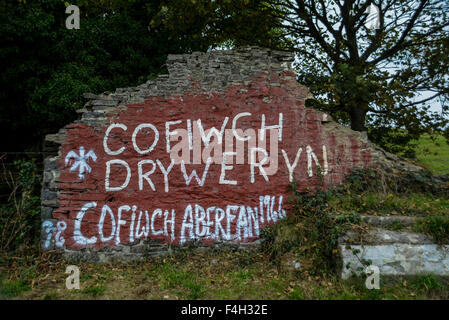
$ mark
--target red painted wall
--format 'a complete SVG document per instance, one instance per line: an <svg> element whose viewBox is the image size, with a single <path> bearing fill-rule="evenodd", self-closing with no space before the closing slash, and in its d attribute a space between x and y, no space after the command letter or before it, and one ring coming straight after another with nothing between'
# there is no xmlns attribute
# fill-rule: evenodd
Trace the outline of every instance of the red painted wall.
<svg viewBox="0 0 449 320"><path fill-rule="evenodd" d="M263 226L274 223L289 213L289 174L282 150L286 152L292 164L299 148L303 148L294 173L301 189L323 183L318 178L316 165L312 158L313 177L309 177L308 170L307 146L311 147L319 163L324 167L323 145L326 149L328 170L323 179L324 186L340 183L350 168L370 165L370 154L364 150L364 144L352 136L344 139L325 132L322 113L304 108L305 88L296 84L294 73L285 73L280 79L270 78L264 73L245 86L229 86L223 94L200 94L195 89L178 97L151 97L143 103L131 104L123 110L108 114L108 124L98 129L84 124L72 124L68 126L66 140L61 149L62 157L58 165L61 172L58 186L60 207L53 212L53 217L67 224L60 234L67 248L83 248L88 243L95 247L111 246L134 243L147 238L159 239L165 242L181 243L203 235L202 240L207 243L225 238L224 234L237 241L250 241L256 239ZM226 171L226 180L237 180L237 185L219 184L222 164L211 164L202 187L194 177L187 187L180 164L175 164L168 175L169 191L165 191L164 176L157 164L154 172L149 177L157 190L153 191L149 183L143 178L143 190L139 190L138 161L158 159L166 169L171 161L167 152L165 127L167 122L181 120L180 124L172 125L170 130L187 129L187 119L191 120L192 127L197 128L196 120L200 119L204 129L215 127L220 130L224 120L228 116L227 129L231 129L234 116L247 111L252 115L237 120L237 127L244 130L249 128L260 129L262 113L268 126L279 124L279 113L283 115L282 136L278 150L278 170L267 182L256 167L254 184L250 180L251 168L246 157L245 164L234 164L232 169ZM128 186L121 191L105 191L106 162L115 159L126 161L132 171ZM159 139L151 153L139 154L133 147L132 132L141 123L151 123L159 131ZM79 167L71 171L75 158L69 158L65 164L65 157L73 150L77 155L82 145L86 152L92 150L97 158L95 162L91 157L86 162L91 168L90 172L86 171L83 180L79 176ZM124 166L112 165L110 175L110 186L117 187L124 182L127 174ZM119 123L127 126L127 131L114 127L107 140L107 145L113 151L125 147L124 151L117 155L106 154L103 144L106 130L111 123ZM154 133L150 130L148 134L141 130L136 139L138 146L145 150L154 140ZM201 178L205 168L203 164L186 164L186 170L189 175L194 168ZM263 218L260 217L260 197L270 196L268 207L274 210L267 215L267 204L263 205ZM147 210L150 230L147 237L138 235L147 224L145 212ZM252 208L253 217L257 207L259 230L247 207ZM81 218L80 210L89 202L91 207ZM144 164L142 172L152 170L152 164ZM126 205L130 208L123 207L120 225L118 215L119 207ZM103 208L106 208L103 224L99 223ZM78 217L80 229L75 231ZM269 86L277 81L281 86ZM211 233L207 238L207 224ZM193 207L189 217L189 205ZM113 218L107 208L111 209Z"/></svg>

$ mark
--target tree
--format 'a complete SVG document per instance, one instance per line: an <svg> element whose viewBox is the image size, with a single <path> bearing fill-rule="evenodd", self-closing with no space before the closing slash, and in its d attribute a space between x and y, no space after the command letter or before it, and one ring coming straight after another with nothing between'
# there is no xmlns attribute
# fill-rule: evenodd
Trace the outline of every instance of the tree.
<svg viewBox="0 0 449 320"><path fill-rule="evenodd" d="M316 99L312 106L330 113L341 122L350 124L352 129L359 131L366 131L368 127L378 130L371 135L386 133L385 129L402 128L415 137L423 132L444 127L447 123L449 88L448 84L449 44L449 3L445 0L295 0L268 0L252 8L256 10L268 7L273 16L281 22L275 26L284 30L284 37L288 37L293 43L293 49L298 55L299 81L310 87ZM378 28L373 30L367 27L368 9L376 6L378 10ZM428 102L440 97L443 110L440 114L429 111Z"/></svg>
<svg viewBox="0 0 449 320"><path fill-rule="evenodd" d="M223 0L208 1L188 0L162 0L158 1L136 0L81 0L77 2L81 10L81 30L65 30L65 4L63 0L49 0L21 1L0 0L0 57L3 64L0 79L0 126L5 134L21 134L25 140L31 135L37 138L62 126L77 117L74 111L82 105L82 93L88 91L98 92L136 84L162 71L167 53L183 53L223 46L256 45L278 49L295 51L297 55L298 81L308 86L316 98L309 105L329 113L338 121L360 131L368 130L370 138L385 147L389 141L405 143L425 132L444 127L447 123L448 102L449 24L449 5L447 0ZM378 29L371 30L366 27L368 16L367 9L375 4L379 9ZM441 101L444 113L430 112L428 102L438 97ZM11 148L24 144L11 143Z"/></svg>
<svg viewBox="0 0 449 320"><path fill-rule="evenodd" d="M202 48L201 44L185 37L181 39L166 28L148 29L149 23L158 12L159 2L140 0L127 1L123 0L82 0L74 2L81 8L80 30L68 30L65 26L65 19L69 16L64 12L68 3L62 0L40 0L26 1L0 0L0 135L2 139L1 151L39 151L44 134L56 132L62 127L77 118L76 110L83 106L83 93L88 92L99 93L121 87L137 85L163 72L167 54L172 53L183 53ZM15 137L8 140L4 137Z"/></svg>
<svg viewBox="0 0 449 320"><path fill-rule="evenodd" d="M283 36L284 32L280 23L280 19L272 14L270 7L260 5L260 0L221 0L209 1L187 0L162 0L159 5L158 14L154 15L150 23L150 28L163 28L171 31L173 35L171 38L188 38L195 43L201 46L203 51L219 47L235 47L247 45L256 45L264 47L288 50L291 45L290 40Z"/></svg>
<svg viewBox="0 0 449 320"><path fill-rule="evenodd" d="M370 138L391 151L401 151L399 145L408 144L412 138L418 138L420 134L443 128L448 122L447 116L449 91L448 87L449 41L449 3L445 0L270 0L263 1L243 0L220 0L209 2L190 0L166 0L161 3L157 17L157 22L177 32L193 33L207 39L204 43L211 47L223 44L233 46L250 44L295 51L297 55L298 81L310 88L315 97L309 105L329 113L338 121L358 131L368 131ZM429 102L439 98L441 102L443 113L431 112ZM376 30L369 28L368 21L377 10Z"/></svg>

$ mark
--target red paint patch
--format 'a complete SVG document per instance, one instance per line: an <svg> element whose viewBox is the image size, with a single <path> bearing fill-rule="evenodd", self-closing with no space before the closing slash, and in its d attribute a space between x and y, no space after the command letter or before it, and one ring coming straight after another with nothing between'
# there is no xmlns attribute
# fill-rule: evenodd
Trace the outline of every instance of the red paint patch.
<svg viewBox="0 0 449 320"><path fill-rule="evenodd" d="M147 238L176 243L200 238L207 243L224 239L240 241L250 241L256 239L263 227L282 219L289 208L289 171L283 154L287 154L289 165L294 163L296 155L302 149L293 173L301 188L310 187L318 184L316 160L325 171L324 180L325 186L340 183L349 169L355 166L366 166L370 160L369 152L361 151L361 143L349 136L350 145L338 142L333 135L325 136L322 129L322 113L304 108L304 101L296 98L304 96L304 89L298 86L291 73L286 73L279 79L269 79L263 74L246 86L231 86L222 94L203 94L196 92L185 93L182 97L151 97L143 103L127 105L127 111L119 111L108 115L110 124L116 123L127 127L112 129L107 139L107 147L113 151L124 150L115 155L108 154L103 145L107 125L99 130L84 124L72 124L67 127L67 138L62 147L63 158L58 164L61 171L59 179L59 193L60 208L54 211L54 217L68 223L62 234L65 240L64 245L70 248L81 248L89 244L98 247L135 243ZM282 112L282 140L277 151L278 169L275 174L269 176L267 182L256 167L254 181L251 181L251 167L245 153L245 164L233 164L233 168L225 168L225 180L236 181L238 185L220 184L222 164L211 164L201 187L193 177L188 186L180 164L174 164L166 180L160 166L167 170L171 162L166 143L166 127L168 122L182 121L170 124L170 132L179 129L188 130L188 118L193 131L199 131L196 120L200 119L203 127L207 129L214 127L219 130L227 117L226 129L231 129L235 116L244 112L252 113L237 119L237 129L261 129L264 114L266 127L279 124L279 117ZM98 159L87 158L86 163L91 169L84 172L84 177L80 177L80 166L70 170L76 160L72 158L66 166L64 159L71 150L79 155L81 146L86 152L93 151ZM128 174L125 166L118 162L123 160L129 166L131 174L127 186L119 191L106 190L106 173L107 161L120 160L110 167L109 188L119 188L127 179ZM133 131L141 124L150 124L156 128L159 138L151 152L140 154L133 146L134 141L141 151L151 147L155 139L155 131L149 126L139 131L133 142ZM188 176L195 169L201 179L206 167L205 163L184 165ZM82 209L87 203L92 207L83 214ZM279 80L283 86L269 86ZM139 162L142 173L139 180ZM152 171L147 177L151 184L143 175ZM177 141L170 141L173 148ZM284 80L289 75L292 80Z"/></svg>

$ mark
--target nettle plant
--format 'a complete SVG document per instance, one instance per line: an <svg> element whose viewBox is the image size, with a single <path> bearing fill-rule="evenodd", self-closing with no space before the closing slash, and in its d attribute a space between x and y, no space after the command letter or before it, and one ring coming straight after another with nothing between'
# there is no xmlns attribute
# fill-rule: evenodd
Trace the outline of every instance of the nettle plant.
<svg viewBox="0 0 449 320"><path fill-rule="evenodd" d="M329 204L329 200L336 195L339 189L333 189L325 190L322 185L314 190L308 190L300 191L298 187L298 181L294 180L291 189L292 195L289 199L293 204L293 208L292 213L279 223L265 228L262 233L263 244L262 248L265 252L269 253L271 258L275 263L279 263L282 255L292 250L311 260L312 265L309 271L312 274L335 271L338 267L338 238L344 234L348 229L357 225L360 223L360 215L354 212L336 212Z"/></svg>

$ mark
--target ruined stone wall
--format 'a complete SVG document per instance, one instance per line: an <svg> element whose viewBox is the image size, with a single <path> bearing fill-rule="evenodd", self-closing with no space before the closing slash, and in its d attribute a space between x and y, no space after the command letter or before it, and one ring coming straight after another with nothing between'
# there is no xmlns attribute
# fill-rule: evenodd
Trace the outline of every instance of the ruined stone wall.
<svg viewBox="0 0 449 320"><path fill-rule="evenodd" d="M88 101L80 113L81 119L46 137L46 149L55 153L45 159L42 199L42 249L64 251L65 257L98 261L136 258L167 253L174 247L194 241L204 246L219 246L224 243L242 247L256 243L264 226L275 223L289 214L289 186L294 180L303 191L319 185L329 186L341 183L351 168L370 167L385 167L419 169L369 143L363 134L338 125L328 115L305 107L305 102L310 96L308 90L296 82L296 76L291 67L292 53L249 47L237 50L169 56L167 62L168 73L136 87L118 89L113 93L106 92L100 95L86 94Z"/></svg>

